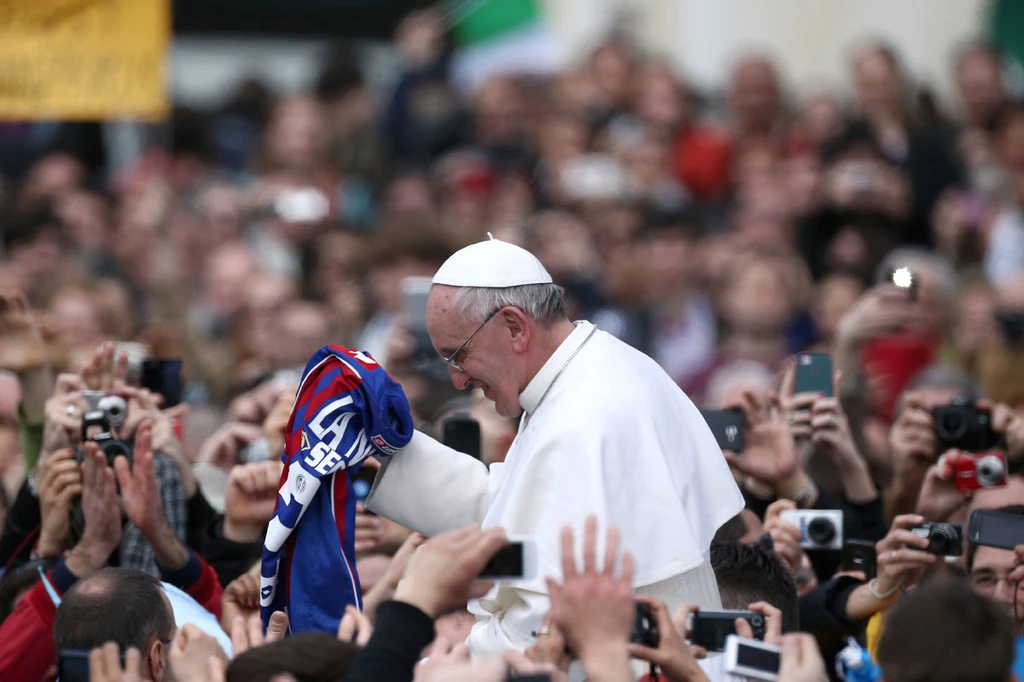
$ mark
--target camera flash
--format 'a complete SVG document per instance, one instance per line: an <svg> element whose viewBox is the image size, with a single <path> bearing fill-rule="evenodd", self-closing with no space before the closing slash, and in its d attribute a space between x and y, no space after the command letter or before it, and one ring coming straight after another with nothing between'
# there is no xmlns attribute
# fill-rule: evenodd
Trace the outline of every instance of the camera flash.
<svg viewBox="0 0 1024 682"><path fill-rule="evenodd" d="M902 267L894 270L892 274L892 283L897 287L906 289L911 287L913 283L913 276L909 268Z"/></svg>

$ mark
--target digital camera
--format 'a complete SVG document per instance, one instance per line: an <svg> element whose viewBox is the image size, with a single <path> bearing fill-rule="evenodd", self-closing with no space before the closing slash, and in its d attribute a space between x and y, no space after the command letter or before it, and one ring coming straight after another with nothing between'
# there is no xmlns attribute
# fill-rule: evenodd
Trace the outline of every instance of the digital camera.
<svg viewBox="0 0 1024 682"><path fill-rule="evenodd" d="M801 547L811 550L840 550L843 545L843 512L839 510L786 510L781 513L780 517L798 527L801 532Z"/></svg>
<svg viewBox="0 0 1024 682"><path fill-rule="evenodd" d="M657 621L650 606L641 602L635 602L636 612L634 624L630 642L657 649L660 639Z"/></svg>
<svg viewBox="0 0 1024 682"><path fill-rule="evenodd" d="M88 441L95 442L106 458L108 465L112 466L117 456L125 456L130 466L132 462L132 451L130 446L116 437L112 432L112 426L104 410L98 409L89 411L83 416L81 437L83 444ZM81 464L84 457L84 448L80 448L75 451L75 459Z"/></svg>
<svg viewBox="0 0 1024 682"><path fill-rule="evenodd" d="M955 487L961 492L1005 486L1007 482L1007 465L1005 453L994 451L989 453L979 454L967 454L948 456L953 471Z"/></svg>
<svg viewBox="0 0 1024 682"><path fill-rule="evenodd" d="M119 428L124 422L127 415L127 402L122 396L107 393L103 391L85 391L84 395L90 411L102 411L110 428Z"/></svg>
<svg viewBox="0 0 1024 682"><path fill-rule="evenodd" d="M966 396L957 396L947 405L937 407L932 410L935 434L941 445L941 450L956 449L972 452L984 452L997 446L999 438L991 429L990 414L977 408L973 400Z"/></svg>
<svg viewBox="0 0 1024 682"><path fill-rule="evenodd" d="M941 556L960 556L963 552L963 525L938 522L925 522L910 529L915 535L929 540L929 546L923 550L929 553Z"/></svg>

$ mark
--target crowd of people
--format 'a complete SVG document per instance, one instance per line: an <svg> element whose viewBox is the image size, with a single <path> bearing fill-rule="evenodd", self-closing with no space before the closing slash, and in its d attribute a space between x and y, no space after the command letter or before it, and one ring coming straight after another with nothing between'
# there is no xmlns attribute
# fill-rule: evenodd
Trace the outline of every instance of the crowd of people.
<svg viewBox="0 0 1024 682"><path fill-rule="evenodd" d="M354 541L365 608L348 612L338 632L289 635L284 613L260 623L259 564L280 481L285 433L302 367L317 348L333 343L369 353L403 386L419 428L439 435L451 415L469 416L481 425L480 460L502 462L518 429L478 392L460 393L414 330L403 280L432 275L453 251L491 235L534 252L564 291L572 319L586 319L653 358L700 408L742 412L745 448L724 452L747 507L718 531L710 555L725 608L758 611L766 621L764 640L781 646L783 682L836 680L834 661L855 639L892 682L1009 682L1021 634L1024 552L964 542L962 556L943 558L915 528L926 522L964 524L979 509L1024 516L1024 177L1024 105L1005 89L1000 54L984 42L965 42L951 57L948 71L957 100L945 108L903 68L894 47L868 40L848 53L852 91L793 92L771 55L738 57L720 91L700 93L673 65L612 34L577 63L552 76L496 76L471 93L457 92L449 81L450 51L440 17L421 11L402 20L394 44L402 68L386 92L369 86L349 49L333 52L308 92L279 94L248 80L216 111L175 110L169 145L155 146L117 175L95 157L88 126L0 123L0 665L0 679L36 682L62 672L66 679L116 680L485 681L540 674L558 681L576 659L595 682L631 680L630 658L651 662L669 682L727 679L706 650L689 645L688 614L649 600L660 637L656 649L630 642L635 607L628 556L594 557L595 536L616 531L588 524L585 556L577 566L568 534L560 575L549 576L550 624L527 652L471 661L464 641L475 618L465 609L483 563L507 540L500 529L468 528L427 538L359 508ZM967 492L959 485L932 410L957 402L981 417L1004 451L1009 471L1002 485ZM842 510L844 539L875 545L875 571L850 570L837 551L810 548L787 511ZM112 434L127 445L121 457L84 440L83 420L97 391L125 398L128 411ZM146 356L183 358L181 402L174 405L139 384L139 358ZM832 392L797 391L795 353L829 353L835 374ZM912 296L889 281L895 269L910 273Z"/></svg>

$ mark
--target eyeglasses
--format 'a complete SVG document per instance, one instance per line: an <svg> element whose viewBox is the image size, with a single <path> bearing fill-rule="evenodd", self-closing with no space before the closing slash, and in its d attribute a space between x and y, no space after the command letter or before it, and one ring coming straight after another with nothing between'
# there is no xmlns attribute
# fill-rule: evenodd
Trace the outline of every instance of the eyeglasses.
<svg viewBox="0 0 1024 682"><path fill-rule="evenodd" d="M456 359L470 342L497 313L502 309L498 308L488 315L484 321L479 326L451 355L446 358L442 358L443 362L449 367L461 372L465 372Z"/></svg>

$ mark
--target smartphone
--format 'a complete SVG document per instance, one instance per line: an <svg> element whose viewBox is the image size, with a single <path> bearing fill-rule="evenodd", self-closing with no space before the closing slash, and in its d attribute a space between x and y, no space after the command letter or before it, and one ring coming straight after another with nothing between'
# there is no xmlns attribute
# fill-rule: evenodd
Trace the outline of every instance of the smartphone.
<svg viewBox="0 0 1024 682"><path fill-rule="evenodd" d="M818 393L828 397L833 397L833 377L832 360L830 355L822 353L803 353L797 356L794 387L795 393Z"/></svg>
<svg viewBox="0 0 1024 682"><path fill-rule="evenodd" d="M481 431L479 422L468 415L456 414L445 420L442 429L442 440L443 444L457 451L468 455L478 460L481 458Z"/></svg>
<svg viewBox="0 0 1024 682"><path fill-rule="evenodd" d="M1024 544L1024 516L1015 514L991 510L977 510L972 513L968 522L968 539L972 544L999 548L1012 551L1016 546Z"/></svg>
<svg viewBox="0 0 1024 682"><path fill-rule="evenodd" d="M768 682L775 682L779 679L778 675L781 663L781 651L779 647L754 640L744 639L732 635L727 638L725 650L725 663L727 672L747 679L762 680Z"/></svg>
<svg viewBox="0 0 1024 682"><path fill-rule="evenodd" d="M357 502L364 504L370 492L378 470L363 464L352 477L352 483L354 492Z"/></svg>
<svg viewBox="0 0 1024 682"><path fill-rule="evenodd" d="M720 652L724 650L727 637L736 634L735 625L736 619L741 618L747 620L750 624L755 637L764 638L765 624L764 618L760 613L744 610L724 610L718 611L700 610L692 614L690 618L691 641L692 645L704 647L708 652Z"/></svg>
<svg viewBox="0 0 1024 682"><path fill-rule="evenodd" d="M426 314L427 302L432 284L431 278L423 277L407 277L401 281L401 285L403 306L402 311L409 321L412 329L426 329Z"/></svg>
<svg viewBox="0 0 1024 682"><path fill-rule="evenodd" d="M851 539L844 542L839 571L859 571L864 573L869 581L877 576L877 560L875 544L868 541Z"/></svg>
<svg viewBox="0 0 1024 682"><path fill-rule="evenodd" d="M89 650L66 649L61 651L58 657L58 681L63 682L89 682L90 678L89 667ZM123 664L125 658L123 652L120 657Z"/></svg>
<svg viewBox="0 0 1024 682"><path fill-rule="evenodd" d="M532 540L524 539L512 539L508 544L497 552L487 563L479 575L477 579L489 581L514 580L528 580L535 577L537 566L537 556L536 545Z"/></svg>
<svg viewBox="0 0 1024 682"><path fill-rule="evenodd" d="M450 379L446 365L435 350L427 330L426 321L427 302L432 284L431 278L423 277L408 277L401 281L402 297L402 313L410 325L408 331L413 339L415 348L410 363L416 373L433 381L446 384Z"/></svg>
<svg viewBox="0 0 1024 682"><path fill-rule="evenodd" d="M141 367L140 386L164 397L162 408L165 409L177 405L181 402L182 392L182 360L178 358L147 358L142 361Z"/></svg>
<svg viewBox="0 0 1024 682"><path fill-rule="evenodd" d="M744 415L742 411L737 409L729 409L727 410L701 410L702 415L714 435L719 446L723 451L727 450L739 454L743 451L745 443Z"/></svg>

